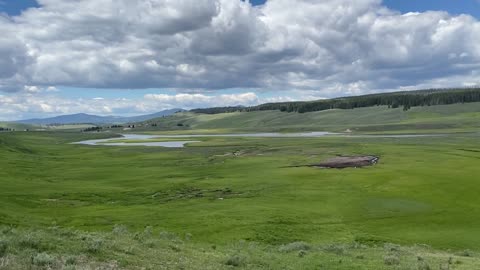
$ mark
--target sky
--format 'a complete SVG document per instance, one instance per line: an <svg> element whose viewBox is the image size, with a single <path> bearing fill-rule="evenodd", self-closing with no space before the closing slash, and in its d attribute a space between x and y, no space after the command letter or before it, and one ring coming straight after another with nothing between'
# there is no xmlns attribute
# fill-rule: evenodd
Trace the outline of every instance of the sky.
<svg viewBox="0 0 480 270"><path fill-rule="evenodd" d="M400 90L476 86L480 84L480 0L428 0L416 1L394 0L249 0L77 0L0 0L0 117L0 121L78 113L106 115L140 115L173 108L187 109L216 106L253 105L268 102L308 100Z"/></svg>

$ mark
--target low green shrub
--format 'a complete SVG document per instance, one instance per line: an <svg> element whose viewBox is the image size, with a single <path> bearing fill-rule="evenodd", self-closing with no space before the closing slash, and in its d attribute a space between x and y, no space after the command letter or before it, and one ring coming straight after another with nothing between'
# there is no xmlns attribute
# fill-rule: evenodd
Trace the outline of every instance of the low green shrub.
<svg viewBox="0 0 480 270"><path fill-rule="evenodd" d="M307 251L303 250L301 250L298 252L298 256L301 258L307 255Z"/></svg>
<svg viewBox="0 0 480 270"><path fill-rule="evenodd" d="M113 228L112 233L116 235L124 235L128 233L128 228L124 225L115 224Z"/></svg>
<svg viewBox="0 0 480 270"><path fill-rule="evenodd" d="M174 233L163 231L161 233L160 231L160 235L159 233L161 239L166 240L177 240L178 238L178 236Z"/></svg>
<svg viewBox="0 0 480 270"><path fill-rule="evenodd" d="M473 252L469 250L465 250L461 252L460 255L460 256L467 257L473 257Z"/></svg>
<svg viewBox="0 0 480 270"><path fill-rule="evenodd" d="M419 261L417 265L417 269L420 270L431 270L431 268L429 264L427 262L423 261Z"/></svg>
<svg viewBox="0 0 480 270"><path fill-rule="evenodd" d="M6 241L2 240L0 240L0 257L2 257L6 255L7 254L8 244Z"/></svg>
<svg viewBox="0 0 480 270"><path fill-rule="evenodd" d="M44 267L51 266L55 263L55 258L52 256L46 253L39 253L34 256L32 260L33 265L40 266Z"/></svg>
<svg viewBox="0 0 480 270"><path fill-rule="evenodd" d="M86 251L90 253L99 253L102 249L104 243L102 239L91 239L87 244Z"/></svg>
<svg viewBox="0 0 480 270"><path fill-rule="evenodd" d="M68 265L76 265L77 263L77 257L73 256L69 256L65 258L65 264Z"/></svg>
<svg viewBox="0 0 480 270"><path fill-rule="evenodd" d="M37 237L32 234L29 233L29 234L22 235L18 241L20 247L23 248L28 248L38 250L40 249L40 241Z"/></svg>
<svg viewBox="0 0 480 270"><path fill-rule="evenodd" d="M338 255L342 255L346 253L347 247L345 245L339 244L330 244L332 245L328 245L323 248L324 251L337 254Z"/></svg>
<svg viewBox="0 0 480 270"><path fill-rule="evenodd" d="M396 255L395 255L389 254L391 255L386 255L384 258L384 264L387 265L391 266L395 265L399 265L400 263L400 258Z"/></svg>
<svg viewBox="0 0 480 270"><path fill-rule="evenodd" d="M245 257L238 255L233 255L226 259L226 261L225 264L229 266L240 267L245 265Z"/></svg>
<svg viewBox="0 0 480 270"><path fill-rule="evenodd" d="M304 251L312 249L311 248L311 247L308 243L302 242L298 241L300 242L293 242L288 244L282 245L279 249L280 252L284 252L287 253L295 251L299 251L304 250Z"/></svg>
<svg viewBox="0 0 480 270"><path fill-rule="evenodd" d="M400 246L396 244L389 243L385 243L384 245L384 249L389 252L396 252L400 251Z"/></svg>

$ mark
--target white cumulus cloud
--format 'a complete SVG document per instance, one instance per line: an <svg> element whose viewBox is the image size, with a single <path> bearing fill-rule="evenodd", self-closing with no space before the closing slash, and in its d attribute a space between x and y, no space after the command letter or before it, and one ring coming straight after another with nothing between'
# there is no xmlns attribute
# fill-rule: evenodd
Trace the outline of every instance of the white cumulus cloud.
<svg viewBox="0 0 480 270"><path fill-rule="evenodd" d="M23 90L25 85L94 87L101 88L179 88L223 89L237 87L271 89L306 89L311 90L338 89L336 94L348 93L352 85L362 85L364 91L371 89L387 89L428 84L442 78L451 78L450 84L463 84L457 78L471 78L471 72L480 69L480 23L473 17L466 15L452 16L445 12L430 12L401 14L383 7L380 0L327 0L323 1L301 0L270 0L264 5L257 7L241 0L121 0L117 1L95 0L39 0L41 7L29 9L19 16L0 18L0 88L4 91Z"/></svg>
<svg viewBox="0 0 480 270"><path fill-rule="evenodd" d="M260 97L256 94L252 92L233 94L207 95L198 93L158 94L147 94L142 97L136 98L107 98L103 97L87 98L70 98L62 97L53 92L47 92L41 91L30 91L4 95L0 95L0 119L5 120L15 120L35 117L40 116L44 117L64 114L85 113L104 115L138 115L157 112L163 110L177 108L189 109L211 107L226 106L249 105L255 105L268 102L298 100L291 96L285 95L274 97ZM302 100L310 100L319 98L308 91L306 92L302 91L291 93L293 96L297 96Z"/></svg>
<svg viewBox="0 0 480 270"><path fill-rule="evenodd" d="M200 89L198 94L232 88L273 91L314 91L316 98L359 94L385 90L477 85L480 71L480 22L470 15L451 15L446 12L400 13L384 7L381 0L268 0L265 5L253 7L248 1L232 0L39 0L40 8L32 8L15 17L0 15L0 92L36 92L32 86L45 95L48 91L63 87L130 89L161 88L177 89L179 96L154 97L171 102L191 104L210 104L211 100L208 96L180 96L192 89ZM230 103L230 97L218 97ZM246 99L246 104L254 103L253 99Z"/></svg>

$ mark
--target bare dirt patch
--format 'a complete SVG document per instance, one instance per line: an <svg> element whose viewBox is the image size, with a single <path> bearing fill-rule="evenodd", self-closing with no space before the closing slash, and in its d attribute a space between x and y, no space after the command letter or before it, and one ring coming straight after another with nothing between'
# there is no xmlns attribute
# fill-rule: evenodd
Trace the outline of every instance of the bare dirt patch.
<svg viewBox="0 0 480 270"><path fill-rule="evenodd" d="M337 168L341 169L343 168L360 167L371 166L377 164L380 157L374 156L367 155L369 156L341 156L333 158L317 164L310 165L311 167L330 168Z"/></svg>
<svg viewBox="0 0 480 270"><path fill-rule="evenodd" d="M358 168L362 167L376 165L379 161L379 157L371 155L366 155L364 156L338 156L316 164L302 165L288 166L283 168L313 167L320 168L335 168L339 169L348 168Z"/></svg>

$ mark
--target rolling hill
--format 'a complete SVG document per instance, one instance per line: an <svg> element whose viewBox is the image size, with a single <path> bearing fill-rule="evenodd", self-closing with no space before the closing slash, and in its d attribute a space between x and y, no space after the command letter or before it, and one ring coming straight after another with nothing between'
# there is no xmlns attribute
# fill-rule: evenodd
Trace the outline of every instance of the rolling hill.
<svg viewBox="0 0 480 270"><path fill-rule="evenodd" d="M9 129L18 131L23 130L32 129L33 127L32 125L20 123L10 122L0 122L0 130L3 129Z"/></svg>
<svg viewBox="0 0 480 270"><path fill-rule="evenodd" d="M202 130L206 132L257 131L342 131L349 129L353 132L404 132L409 131L422 132L430 132L436 130L443 131L480 131L480 102L472 103L413 107L407 111L400 108L390 108L386 106L378 106L350 109L334 109L305 113L289 112L282 112L277 110L210 114L205 114L189 112L183 112L168 117L152 119L141 123L150 130L174 130L178 131Z"/></svg>
<svg viewBox="0 0 480 270"><path fill-rule="evenodd" d="M84 124L88 123L95 124L119 124L131 122L136 122L145 121L149 119L172 115L173 114L180 111L184 110L176 108L158 112L153 114L142 115L129 117L113 116L104 116L92 115L83 113L67 115L63 115L50 118L38 119L33 119L21 120L15 122L17 123L38 125L59 124Z"/></svg>

